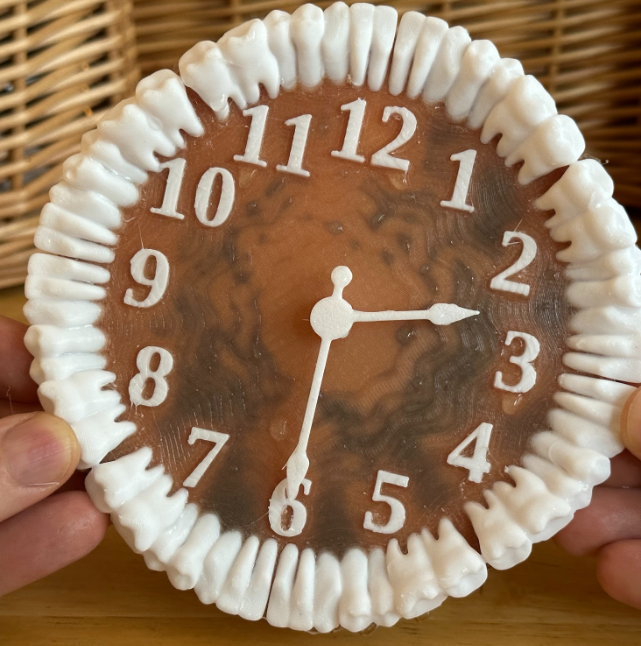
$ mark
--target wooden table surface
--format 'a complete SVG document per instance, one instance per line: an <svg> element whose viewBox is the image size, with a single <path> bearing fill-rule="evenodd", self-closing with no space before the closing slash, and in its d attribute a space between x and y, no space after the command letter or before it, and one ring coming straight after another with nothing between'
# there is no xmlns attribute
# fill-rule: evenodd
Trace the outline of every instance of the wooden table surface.
<svg viewBox="0 0 641 646"><path fill-rule="evenodd" d="M344 631L327 635L308 635L271 627L264 621L253 623L223 614L214 607L201 605L193 592L180 592L172 588L164 574L147 570L141 557L132 553L111 527L106 540L88 557L58 573L0 599L0 643L4 646L76 645L89 646L225 646L233 644L278 644L352 646L442 645L457 646L539 646L551 644L578 646L641 645L641 613L609 599L597 585L593 560L569 557L550 541L536 546L530 560L508 571L490 571L488 582L479 590L465 599L450 599L424 619L399 622L394 628L379 628L366 634L354 635ZM0 313L22 320L23 292L18 288L0 292Z"/></svg>

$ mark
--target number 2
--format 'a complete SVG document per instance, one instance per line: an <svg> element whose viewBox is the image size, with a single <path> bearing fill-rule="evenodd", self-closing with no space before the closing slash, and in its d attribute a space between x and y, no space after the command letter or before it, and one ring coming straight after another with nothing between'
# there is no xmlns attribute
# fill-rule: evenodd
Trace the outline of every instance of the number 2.
<svg viewBox="0 0 641 646"><path fill-rule="evenodd" d="M400 132L394 140L373 154L371 160L372 165L407 171L410 165L409 160L399 158L391 156L390 154L409 141L415 133L417 126L417 120L414 114L407 109L402 107L392 106L385 107L382 120L386 124L392 115L397 114L402 118L402 127Z"/></svg>
<svg viewBox="0 0 641 646"><path fill-rule="evenodd" d="M363 527L376 533L389 534L395 533L403 527L406 516L406 511L404 506L400 501L396 499L381 493L382 484L388 484L406 488L409 483L409 477L388 472L383 470L379 470L377 476L374 492L371 499L376 502L385 502L390 508L390 517L388 521L385 525L375 524L372 512L366 511Z"/></svg>
<svg viewBox="0 0 641 646"><path fill-rule="evenodd" d="M530 291L529 285L507 279L527 267L532 262L536 255L537 251L537 245L534 239L530 236L524 233L515 231L505 231L502 244L506 248L513 240L517 239L521 241L523 246L521 254L517 261L508 268L491 279L490 288L528 296Z"/></svg>
<svg viewBox="0 0 641 646"><path fill-rule="evenodd" d="M213 447L204 458L201 462L185 480L182 486L189 487L193 487L197 485L207 469L212 463L230 437L229 434L193 427L187 442L192 446L198 440L206 440L214 443Z"/></svg>

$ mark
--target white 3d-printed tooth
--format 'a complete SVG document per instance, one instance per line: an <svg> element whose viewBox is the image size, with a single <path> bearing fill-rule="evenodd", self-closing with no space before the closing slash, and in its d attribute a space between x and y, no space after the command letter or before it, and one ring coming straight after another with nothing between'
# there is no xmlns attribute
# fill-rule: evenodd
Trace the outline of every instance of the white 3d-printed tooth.
<svg viewBox="0 0 641 646"><path fill-rule="evenodd" d="M576 162L585 149L585 141L575 122L565 115L553 115L534 129L527 139L518 146L505 160L508 166L524 159L524 163L519 172L518 179L521 184L526 184L555 170Z"/></svg>
<svg viewBox="0 0 641 646"><path fill-rule="evenodd" d="M282 551L279 558L267 608L266 618L270 624L277 627L285 627L289 625L292 592L294 579L298 561L298 549L293 543L288 543Z"/></svg>
<svg viewBox="0 0 641 646"><path fill-rule="evenodd" d="M106 455L119 446L121 442L135 433L136 427L134 423L126 420L116 421L125 410L125 406L119 402L116 406L99 411L72 424L71 425L78 439L81 449L81 458L78 468L83 469L94 467L100 463Z"/></svg>
<svg viewBox="0 0 641 646"><path fill-rule="evenodd" d="M524 75L523 67L519 61L508 58L504 58L499 60L489 78L479 91L477 98L471 110L468 122L469 127L476 129L481 128L485 122L489 114L496 104L503 99L516 79Z"/></svg>
<svg viewBox="0 0 641 646"><path fill-rule="evenodd" d="M98 465L89 473L85 481L86 488L97 508L106 513L113 512L156 480L161 477L165 468L159 465L151 469L147 469L152 459L152 450L148 447L144 447L134 452L110 462Z"/></svg>
<svg viewBox="0 0 641 646"><path fill-rule="evenodd" d="M271 588L272 579L278 555L278 545L274 539L268 539L261 546L246 594L244 598L239 611L239 615L244 618L249 620L256 621L260 619L264 616Z"/></svg>
<svg viewBox="0 0 641 646"><path fill-rule="evenodd" d="M349 72L350 18L350 9L344 2L337 2L328 6L324 13L325 27L321 44L321 52L325 72L327 76L333 83L342 84L346 81Z"/></svg>
<svg viewBox="0 0 641 646"><path fill-rule="evenodd" d="M367 3L356 3L350 7L350 76L352 84L358 87L362 86L366 78L374 25L374 5Z"/></svg>
<svg viewBox="0 0 641 646"><path fill-rule="evenodd" d="M274 10L268 14L264 21L267 32L268 45L277 62L280 84L287 90L291 90L295 85L297 80L296 67L296 52L290 36L290 14L286 12L278 10Z"/></svg>
<svg viewBox="0 0 641 646"><path fill-rule="evenodd" d="M368 574L367 556L363 550L353 548L346 552L341 562L341 568L343 591L339 605L339 619L342 626L353 632L361 631L368 627L372 621L371 612L371 601L369 597L367 578Z"/></svg>
<svg viewBox="0 0 641 646"><path fill-rule="evenodd" d="M438 531L439 537L436 541L425 528L421 533L421 537L425 543L438 583L445 593L453 597L462 597L468 595L482 585L487 578L487 569L483 559L467 542L456 529L449 519L443 517L439 523Z"/></svg>
<svg viewBox="0 0 641 646"><path fill-rule="evenodd" d="M464 28L456 26L449 29L442 38L439 48L423 89L423 100L428 103L446 100L445 99L460 72L462 58L471 41L469 34Z"/></svg>
<svg viewBox="0 0 641 646"><path fill-rule="evenodd" d="M487 40L471 41L461 60L461 69L458 76L449 92L445 102L448 113L454 120L459 121L466 119L477 99L481 88L493 72L500 59L500 55L494 44Z"/></svg>
<svg viewBox="0 0 641 646"><path fill-rule="evenodd" d="M404 618L414 618L437 607L442 603L446 596L439 584L423 539L417 534L411 534L407 540L407 554L402 554L397 539L392 539L388 544L386 556L387 570L394 592L396 611Z"/></svg>
<svg viewBox="0 0 641 646"><path fill-rule="evenodd" d="M259 20L251 20L227 32L218 42L218 46L227 63L230 72L233 76L243 97L243 105L256 103L260 97L260 86L264 87L271 99L279 95L280 83L279 65L276 58L269 48L267 30L263 22Z"/></svg>
<svg viewBox="0 0 641 646"><path fill-rule="evenodd" d="M205 604L212 604L217 600L222 588L236 558L242 547L242 537L239 531L230 531L222 534L208 552L204 560L202 574L194 589L201 602Z"/></svg>
<svg viewBox="0 0 641 646"><path fill-rule="evenodd" d="M427 16L421 24L421 29L415 47L415 51L407 84L406 94L411 98L419 96L423 90L434 63L443 39L449 30L446 22L440 19Z"/></svg>
<svg viewBox="0 0 641 646"><path fill-rule="evenodd" d="M425 16L417 12L410 11L402 15L400 20L393 52L390 76L388 84L390 93L395 96L399 94L404 90L413 61L420 32L426 19Z"/></svg>
<svg viewBox="0 0 641 646"><path fill-rule="evenodd" d="M203 572L205 558L220 536L220 523L216 515L209 513L205 513L200 516L186 541L175 553L166 568L171 583L178 589L183 590L192 589L199 581Z"/></svg>
<svg viewBox="0 0 641 646"><path fill-rule="evenodd" d="M377 625L392 626L398 622L400 616L396 610L394 600L394 590L391 584L387 573L385 553L382 549L377 547L372 549L368 556L368 581L369 593L372 605L372 610L374 621Z"/></svg>
<svg viewBox="0 0 641 646"><path fill-rule="evenodd" d="M306 631L310 631L313 627L315 580L316 567L314 550L307 548L301 552L297 571L292 591L289 623L289 627L297 630Z"/></svg>
<svg viewBox="0 0 641 646"><path fill-rule="evenodd" d="M160 70L139 81L136 90L136 100L145 111L159 122L163 131L176 148L182 148L185 144L181 130L194 137L198 137L204 135L204 130L188 97L183 83L179 76L169 70Z"/></svg>
<svg viewBox="0 0 641 646"><path fill-rule="evenodd" d="M374 22L367 80L369 89L373 91L379 91L383 85L390 63L390 58L395 38L398 15L394 8L387 6L376 6L374 14Z"/></svg>
<svg viewBox="0 0 641 646"><path fill-rule="evenodd" d="M222 587L221 591L216 601L217 607L223 611L232 614L238 614L249 587L253 570L260 546L260 542L258 538L250 535L244 543L237 556Z"/></svg>
<svg viewBox="0 0 641 646"><path fill-rule="evenodd" d="M326 633L330 632L339 626L338 606L342 593L342 578L340 564L337 558L332 554L324 551L318 558L315 580L314 607L314 628L321 633Z"/></svg>
<svg viewBox="0 0 641 646"><path fill-rule="evenodd" d="M532 542L524 529L512 517L498 497L490 490L485 490L484 495L488 504L488 509L478 503L470 502L465 505L465 509L471 521L479 541L482 555L488 564L497 569L501 570L510 568L528 558L532 550Z"/></svg>
<svg viewBox="0 0 641 646"><path fill-rule="evenodd" d="M531 76L524 76L516 79L511 85L505 97L495 105L489 114L482 128L481 139L482 143L487 143L498 134L502 135L497 145L497 153L502 157L507 157L530 135L537 126L551 116L557 113L554 101L537 79Z"/></svg>
<svg viewBox="0 0 641 646"><path fill-rule="evenodd" d="M321 50L321 43L325 28L324 16L322 10L314 5L306 4L299 7L291 16L290 30L292 41L295 47L297 55L297 71L299 80L305 87L315 87L322 81L324 71Z"/></svg>

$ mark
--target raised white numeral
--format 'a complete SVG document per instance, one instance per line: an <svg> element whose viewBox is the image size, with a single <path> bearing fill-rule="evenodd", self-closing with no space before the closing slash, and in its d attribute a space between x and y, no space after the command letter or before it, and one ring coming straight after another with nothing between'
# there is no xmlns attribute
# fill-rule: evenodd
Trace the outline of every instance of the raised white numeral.
<svg viewBox="0 0 641 646"><path fill-rule="evenodd" d="M306 177L310 176L309 172L302 169L302 163L312 116L311 114L306 114L290 119L284 123L287 126L295 126L294 135L290 152L289 160L286 166L280 165L276 167L278 171L286 172Z"/></svg>
<svg viewBox="0 0 641 646"><path fill-rule="evenodd" d="M441 206L470 212L474 212L474 207L466 203L470 183L477 151L473 149L465 150L467 151L451 155L450 160L459 162L459 167L452 198L451 200L439 202Z"/></svg>
<svg viewBox="0 0 641 646"><path fill-rule="evenodd" d="M331 155L336 157L361 163L365 163L365 158L361 155L357 154L357 150L361 134L366 106L366 101L359 98L352 102L341 106L341 111L349 111L349 118L342 149L339 151L332 151Z"/></svg>
<svg viewBox="0 0 641 646"><path fill-rule="evenodd" d="M228 434L202 429L197 427L192 427L188 442L191 446L198 440L204 440L215 443L213 447L198 466L194 470L182 484L186 487L193 487L197 485L207 469L212 463L230 437Z"/></svg>
<svg viewBox="0 0 641 646"><path fill-rule="evenodd" d="M533 336L526 333L514 331L509 331L507 335L506 342L508 346L517 338L523 339L525 345L525 349L522 355L510 357L509 361L514 364L520 367L522 374L520 381L514 386L507 385L503 381L503 376L501 371L497 371L495 375L494 386L500 389L516 393L523 393L527 392L535 385L536 379L536 372L534 368L531 364L537 357L540 351L540 342Z"/></svg>
<svg viewBox="0 0 641 646"><path fill-rule="evenodd" d="M235 194L235 185L233 177L228 170L220 167L212 167L203 174L197 188L195 202L195 210L198 220L206 226L217 227L223 224L227 219L231 211L233 205ZM214 217L210 220L208 217L209 206L213 185L219 174L222 178L222 182L220 198Z"/></svg>
<svg viewBox="0 0 641 646"><path fill-rule="evenodd" d="M242 155L234 155L233 160L254 164L263 167L268 166L265 161L260 159L260 152L264 135L267 115L269 110L268 106L260 105L243 111L243 116L251 116L251 123L248 135L245 153Z"/></svg>
<svg viewBox="0 0 641 646"><path fill-rule="evenodd" d="M160 164L160 170L169 169L166 187L162 204L160 207L152 207L150 212L182 220L185 216L177 211L177 204L179 197L185 171L186 161L184 158L176 158Z"/></svg>
<svg viewBox="0 0 641 646"><path fill-rule="evenodd" d="M403 527L406 516L406 511L402 503L396 499L381 493L381 488L383 484L388 484L406 488L409 483L409 477L387 472L383 470L379 470L377 476L375 487L372 500L376 502L384 502L388 504L390 508L390 517L388 521L385 525L379 525L374 522L372 512L366 511L363 527L376 533L389 534L395 533Z"/></svg>
<svg viewBox="0 0 641 646"><path fill-rule="evenodd" d="M168 392L168 385L165 378L173 368L173 357L167 350L156 346L147 346L138 353L136 362L139 372L131 380L129 384L129 395L132 404L153 407L158 406L166 399ZM154 380L154 388L151 397L145 399L143 392L148 379ZM159 355L159 362L157 368L151 370L151 362L154 355Z"/></svg>
<svg viewBox="0 0 641 646"><path fill-rule="evenodd" d="M536 256L537 249L537 245L534 239L525 233L514 231L505 231L503 238L502 245L506 247L515 239L521 240L523 246L521 254L515 263L505 270L500 273L491 280L490 285L492 289L505 291L526 296L529 295L530 289L529 285L512 281L507 279L528 266Z"/></svg>
<svg viewBox="0 0 641 646"><path fill-rule="evenodd" d="M407 171L410 164L409 160L393 157L390 154L409 141L416 131L417 125L417 120L414 114L407 109L402 107L392 106L387 106L384 110L382 122L387 123L390 117L394 114L400 115L402 119L402 127L400 132L394 140L372 155L371 162L374 165Z"/></svg>
<svg viewBox="0 0 641 646"><path fill-rule="evenodd" d="M287 478L278 484L273 493L269 505L269 520L272 530L277 534L281 536L290 537L299 535L302 531L306 523L307 511L304 505L300 501L293 499L287 497ZM287 528L283 528L283 514L287 508L291 509L290 522ZM308 495L311 487L311 481L307 479L302 479L303 494Z"/></svg>
<svg viewBox="0 0 641 646"><path fill-rule="evenodd" d="M451 452L447 458L447 463L451 465L464 468L469 470L468 479L477 483L481 483L485 473L489 473L491 466L486 458L490 440L493 425L488 423L482 423ZM465 457L460 454L475 440L475 447L472 457Z"/></svg>
<svg viewBox="0 0 641 646"><path fill-rule="evenodd" d="M168 283L169 275L169 263L167 257L159 251L148 249L141 249L132 258L130 262L130 268L131 274L135 281L142 285L151 287L150 291L145 299L141 301L135 300L132 287L127 289L124 298L124 303L134 307L145 308L150 307L159 302L165 292ZM145 268L149 259L153 257L155 260L155 270L152 278L145 277Z"/></svg>

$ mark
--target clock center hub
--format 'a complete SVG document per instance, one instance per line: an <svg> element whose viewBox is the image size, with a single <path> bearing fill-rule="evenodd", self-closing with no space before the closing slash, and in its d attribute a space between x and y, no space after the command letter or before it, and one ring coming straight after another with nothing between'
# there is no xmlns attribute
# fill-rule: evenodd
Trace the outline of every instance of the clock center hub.
<svg viewBox="0 0 641 646"><path fill-rule="evenodd" d="M333 295L317 302L312 309L310 320L312 327L318 336L325 340L336 340L347 336L354 322L352 306L340 296Z"/></svg>

